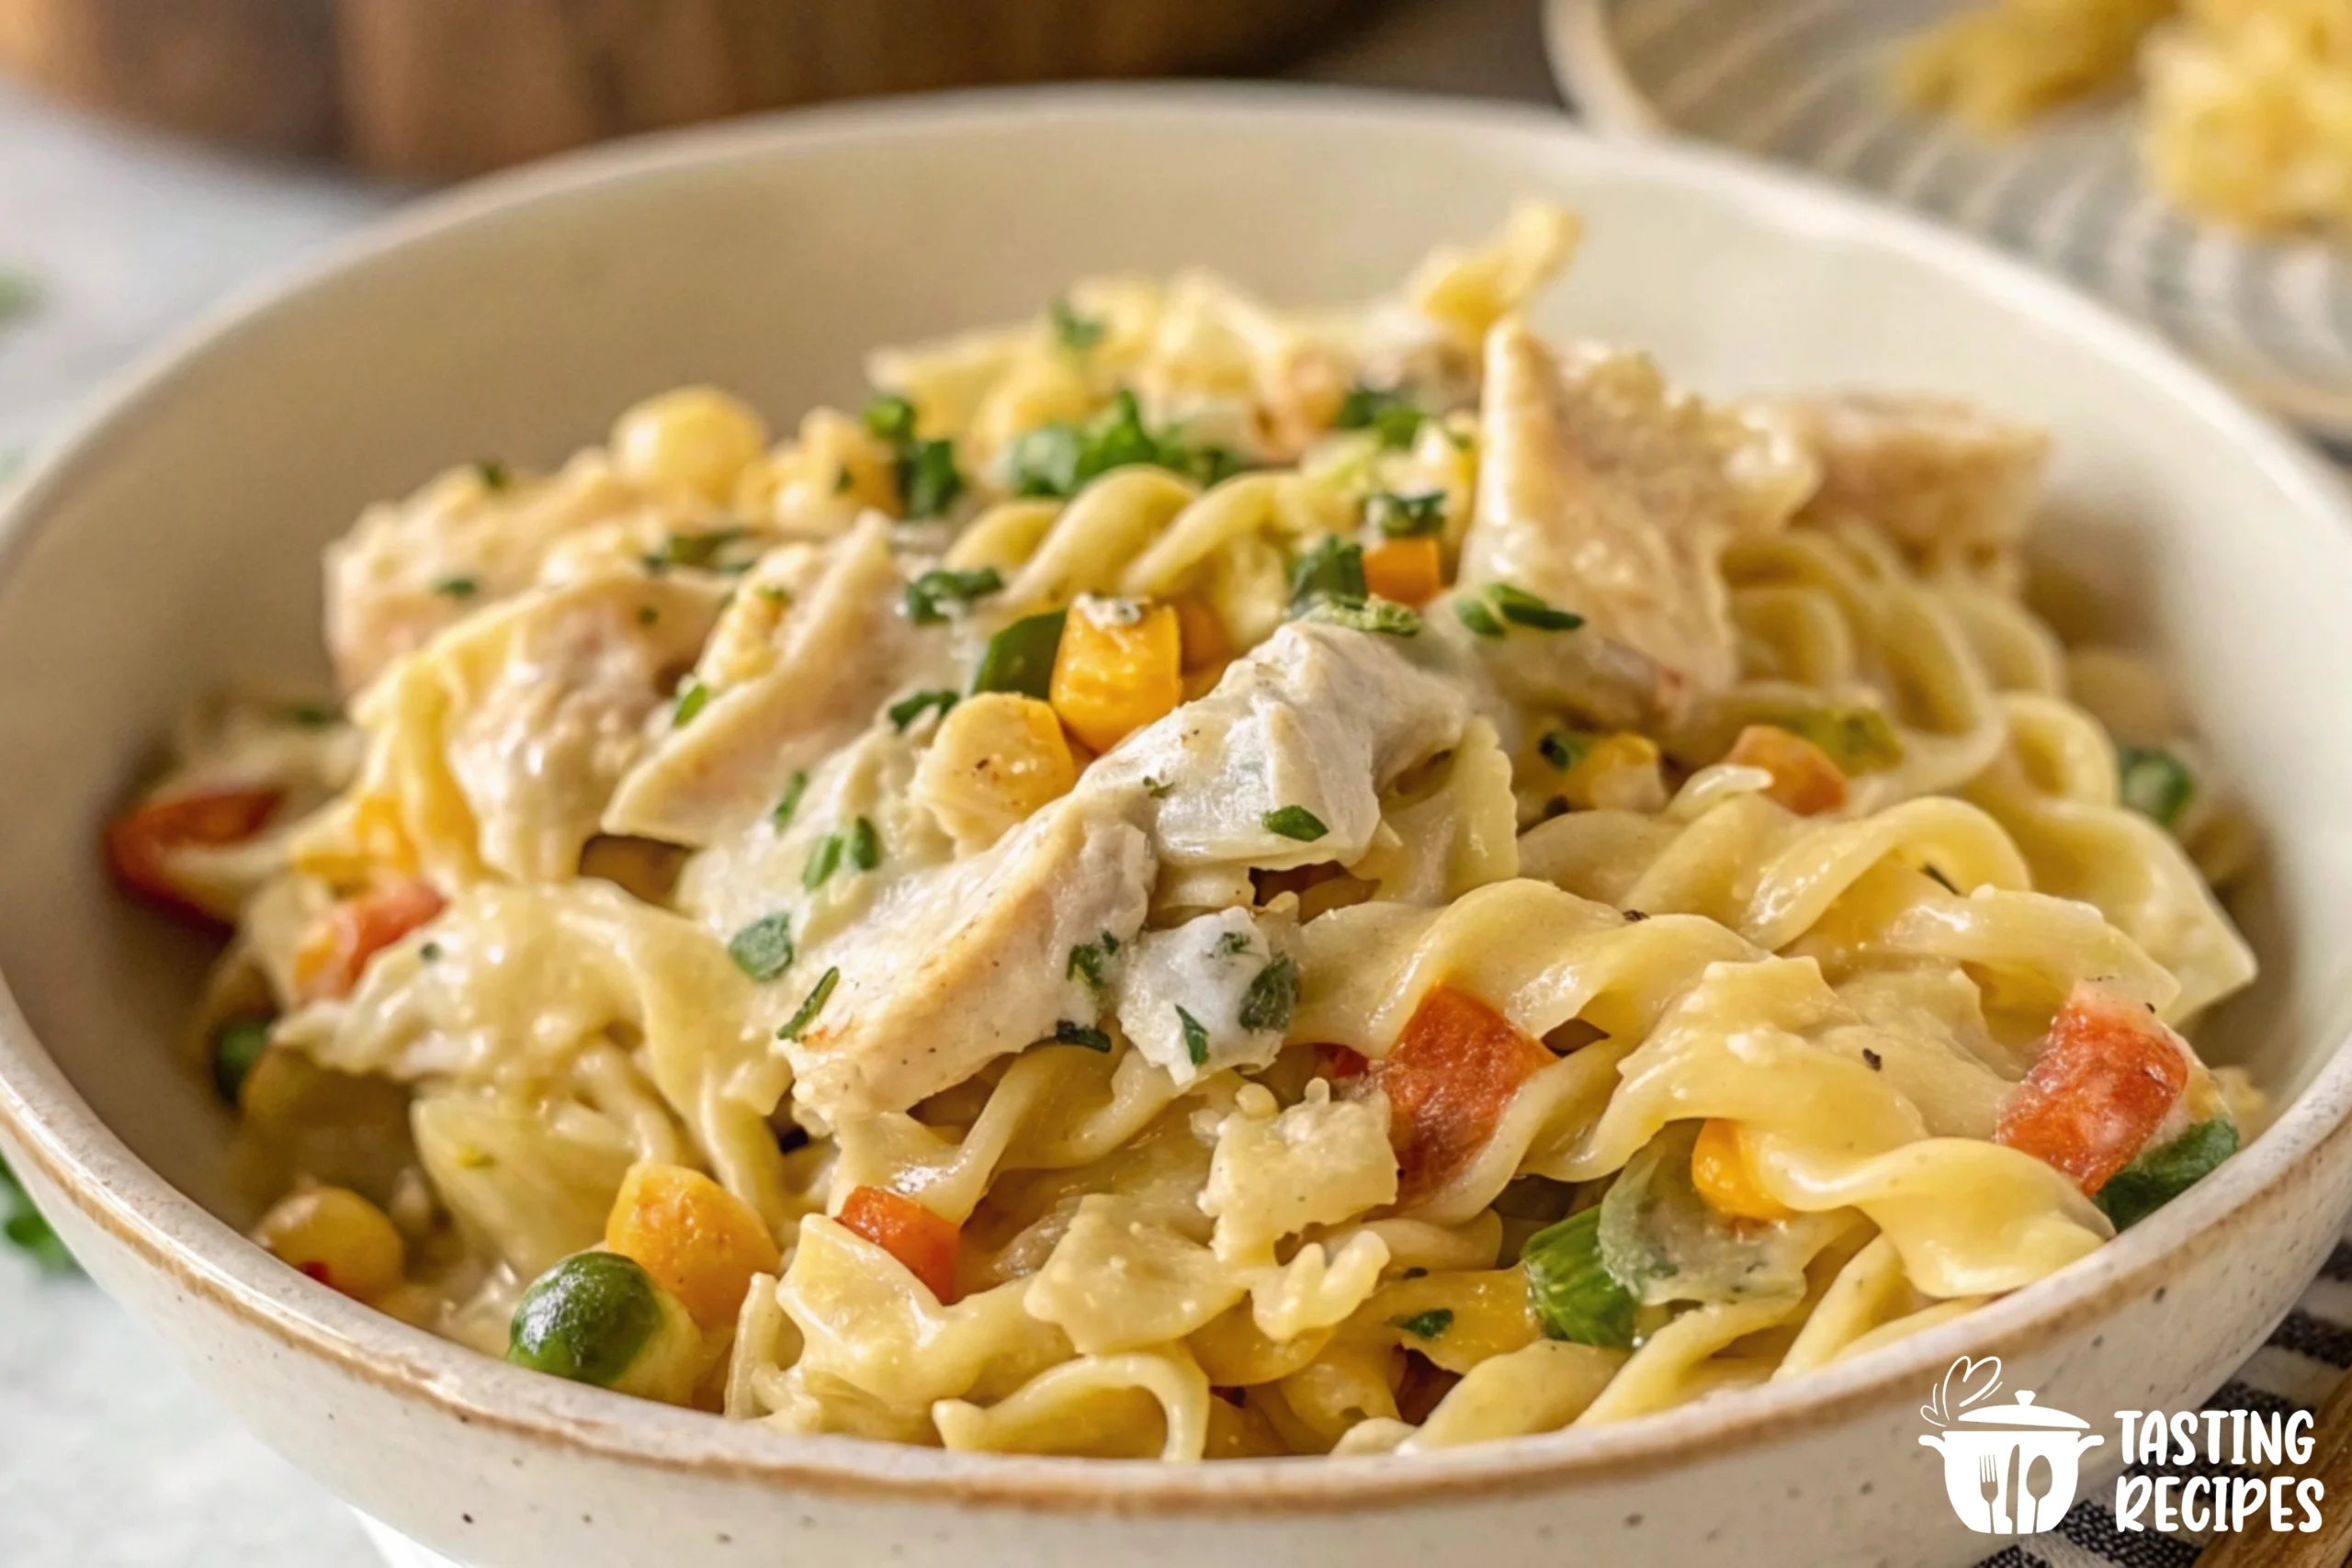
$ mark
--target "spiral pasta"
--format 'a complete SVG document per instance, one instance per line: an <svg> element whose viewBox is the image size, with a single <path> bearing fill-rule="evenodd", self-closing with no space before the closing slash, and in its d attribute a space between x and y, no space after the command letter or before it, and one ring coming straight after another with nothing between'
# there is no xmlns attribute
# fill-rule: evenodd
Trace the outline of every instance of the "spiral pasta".
<svg viewBox="0 0 2352 1568"><path fill-rule="evenodd" d="M650 399L554 476L476 465L365 518L332 558L329 614L351 716L246 708L201 727L107 840L128 887L237 924L201 1019L213 1079L238 1108L262 1197L375 1218L401 1241L401 1278L306 1258L330 1285L519 1364L788 1429L988 1451L1196 1461L1427 1450L1643 1416L1860 1356L2060 1270L2228 1155L2259 1101L2178 1033L2255 972L2202 868L2244 863L2245 829L2147 667L2114 649L2067 649L2017 595L2041 437L1939 399L1855 396L1709 403L1630 350L1541 342L1518 311L1574 251L1575 219L1531 205L1482 247L1441 252L1393 296L1349 315L1295 315L1205 276L1080 283L1030 322L876 356L867 410L811 412L777 444L752 410L706 388Z"/></svg>

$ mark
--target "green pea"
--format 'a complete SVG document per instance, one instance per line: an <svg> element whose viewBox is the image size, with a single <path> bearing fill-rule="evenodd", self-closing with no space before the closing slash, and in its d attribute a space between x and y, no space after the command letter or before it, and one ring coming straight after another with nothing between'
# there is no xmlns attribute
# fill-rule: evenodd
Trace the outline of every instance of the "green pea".
<svg viewBox="0 0 2352 1568"><path fill-rule="evenodd" d="M567 1258L544 1273L526 1291L512 1322L507 1359L514 1364L554 1376L606 1387L619 1383L666 1325L659 1287L641 1266L621 1254L591 1250Z"/></svg>
<svg viewBox="0 0 2352 1568"><path fill-rule="evenodd" d="M264 1016L244 1016L225 1021L212 1036L211 1069L214 1085L221 1100L232 1108L239 1105L243 1085L267 1047L273 1019Z"/></svg>

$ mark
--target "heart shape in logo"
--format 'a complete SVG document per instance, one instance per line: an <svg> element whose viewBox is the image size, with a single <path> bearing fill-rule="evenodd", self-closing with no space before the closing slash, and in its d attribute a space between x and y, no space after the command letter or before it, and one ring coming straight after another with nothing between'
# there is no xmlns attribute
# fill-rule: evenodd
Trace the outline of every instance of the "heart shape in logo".
<svg viewBox="0 0 2352 1568"><path fill-rule="evenodd" d="M1931 1393L1929 1404L1921 1407L1922 1416L1934 1425L1943 1426L1963 1410L1992 1396L2001 1385L2003 1365L1997 1357L1973 1358L1962 1355L1951 1364L1939 1387Z"/></svg>

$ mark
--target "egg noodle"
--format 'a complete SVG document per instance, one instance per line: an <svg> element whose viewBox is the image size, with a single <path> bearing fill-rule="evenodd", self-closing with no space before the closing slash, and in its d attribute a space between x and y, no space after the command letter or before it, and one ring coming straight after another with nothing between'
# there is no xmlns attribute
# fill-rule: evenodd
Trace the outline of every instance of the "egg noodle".
<svg viewBox="0 0 2352 1568"><path fill-rule="evenodd" d="M275 700L216 704L107 838L130 888L234 926L198 1032L277 1257L388 1313L528 1367L780 1427L987 1450L1170 1459L1420 1450L1623 1418L1830 1365L2036 1282L2188 1187L2250 1133L2256 1100L2178 1032L2255 972L2211 887L2244 862L2245 837L2148 670L2112 649L2067 649L2021 604L2019 552L2046 453L2042 435L1941 398L1880 393L1701 401L1633 350L1539 340L1519 313L1576 249L1574 217L1531 204L1479 249L1438 251L1393 298L1331 318L1277 312L1213 276L1082 282L1026 323L873 356L868 410L813 412L775 446L748 407L707 388L657 396L551 474L473 463L366 515L327 555L328 640L349 711Z"/></svg>

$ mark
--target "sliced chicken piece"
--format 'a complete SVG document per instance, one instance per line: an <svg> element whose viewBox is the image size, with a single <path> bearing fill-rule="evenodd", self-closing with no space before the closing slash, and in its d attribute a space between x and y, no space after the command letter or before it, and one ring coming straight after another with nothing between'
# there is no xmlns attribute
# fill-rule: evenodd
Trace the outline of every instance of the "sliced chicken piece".
<svg viewBox="0 0 2352 1568"><path fill-rule="evenodd" d="M1930 568L1950 564L1983 570L2007 570L2030 521L2051 446L2046 432L1995 417L1964 400L1930 394L1861 391L1818 397L1779 400L1766 405L1818 457L1821 484L1800 515L1804 522L1860 522L1882 533L1917 564Z"/></svg>
<svg viewBox="0 0 2352 1568"><path fill-rule="evenodd" d="M903 877L878 897L865 918L799 958L794 973L812 979L837 969L833 989L796 1039L782 1043L796 1074L796 1099L831 1122L898 1111L969 1077L991 1060L1055 1036L1058 1022L1093 1020L1098 1004L1071 959L1072 950L1109 936L1125 944L1142 928L1156 869L1149 841L1130 803L1100 795L1057 801L980 854Z"/></svg>
<svg viewBox="0 0 2352 1568"><path fill-rule="evenodd" d="M1320 623L1290 623L1229 668L1212 693L1130 736L1088 771L1078 787L1080 795L1141 795L1162 859L1180 866L1225 863L1272 868L1356 860L1369 848L1380 820L1379 792L1408 767L1458 743L1472 714L1461 687L1418 666L1403 653L1404 640Z"/></svg>
<svg viewBox="0 0 2352 1568"><path fill-rule="evenodd" d="M775 581L765 570L748 581L696 674L711 694L691 723L672 728L619 786L604 821L605 831L699 847L768 808L793 773L811 767L870 726L889 698L914 685L956 687L945 637L924 633L899 612L904 582L892 554L888 520L871 513L847 535L814 555L792 555L808 566L790 581ZM739 619L764 616L773 657L750 660Z"/></svg>
<svg viewBox="0 0 2352 1568"><path fill-rule="evenodd" d="M1515 317L1499 322L1487 337L1481 423L1485 468L1473 521L1464 539L1458 581L1468 593L1506 586L1586 618L1576 633L1532 633L1511 627L1487 645L1498 682L1523 700L1579 705L1613 688L1623 701L1672 704L1678 694L1725 686L1736 673L1734 633L1717 558L1732 539L1781 526L1815 485L1815 465L1795 441L1763 420L1709 405L1671 387L1644 355L1589 345L1557 356ZM1651 691L1640 690L1639 664L1591 644L1615 644L1653 666Z"/></svg>
<svg viewBox="0 0 2352 1568"><path fill-rule="evenodd" d="M510 478L492 465L472 465L446 473L404 501L372 507L325 554L326 635L339 682L345 694L360 690L400 657L423 648L434 636L469 613L531 586L551 549L575 534L644 508L646 499L618 476L603 454L584 453L553 476L538 479Z"/></svg>

